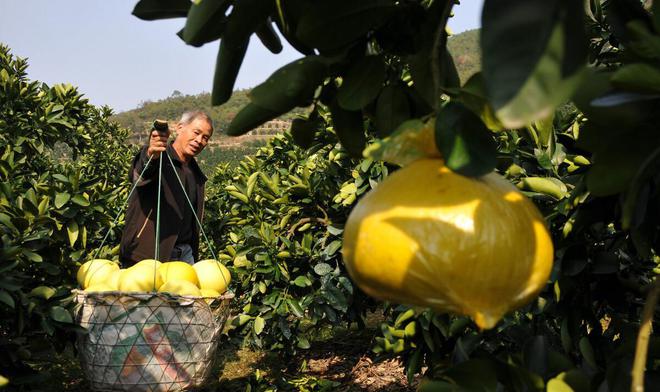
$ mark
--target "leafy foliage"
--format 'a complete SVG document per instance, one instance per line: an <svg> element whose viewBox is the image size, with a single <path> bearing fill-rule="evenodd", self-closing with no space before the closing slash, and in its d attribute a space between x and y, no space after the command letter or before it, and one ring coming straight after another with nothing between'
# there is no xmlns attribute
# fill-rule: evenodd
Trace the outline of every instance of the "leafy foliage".
<svg viewBox="0 0 660 392"><path fill-rule="evenodd" d="M0 362L4 374L15 386L45 377L28 366L28 361L45 360L55 350L61 350L73 339L76 328L69 312L73 275L82 261L94 255L92 250L98 247L126 193L125 187L127 178L116 176L117 162L128 164L132 153L123 143L128 131L108 121L111 111L107 108L98 109L92 106L70 85L49 86L28 80L26 76L27 62L13 56L7 46L0 46L0 192L0 350ZM109 256L117 250L106 246L101 251L101 256ZM112 230L112 238L117 239L118 231Z"/></svg>
<svg viewBox="0 0 660 392"><path fill-rule="evenodd" d="M342 229L349 212L357 197L373 187L389 171L384 164L366 161L360 162L353 160L323 131L320 137L307 151L295 146L289 134L278 135L265 147L260 148L255 156L245 158L234 170L220 165L212 177L206 214L207 224L216 243L225 244L218 257L229 262L237 276L238 313L232 322L232 329L243 337L245 343L264 348L291 352L308 347L317 328L342 322L361 322L364 311L373 304L348 280L340 255ZM317 130L326 130L328 115L323 113Z"/></svg>

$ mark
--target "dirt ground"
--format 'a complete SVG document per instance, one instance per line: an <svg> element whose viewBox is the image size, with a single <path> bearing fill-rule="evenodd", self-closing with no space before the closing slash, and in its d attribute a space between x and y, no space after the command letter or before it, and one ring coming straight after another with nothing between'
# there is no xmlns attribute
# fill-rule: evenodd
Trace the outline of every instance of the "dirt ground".
<svg viewBox="0 0 660 392"><path fill-rule="evenodd" d="M254 385L254 375L257 370L266 376L259 385L275 384L279 390L322 390L348 392L366 391L375 392L413 391L415 387L408 384L401 361L395 358L380 358L371 352L371 339L374 331L364 331L359 333L355 332L315 344L308 350L287 361L272 355L245 350L240 350L231 354L221 352L220 358L222 363L220 371L221 376L218 383L209 387L208 391L243 391L250 382ZM325 384L326 388L310 389L319 379L332 382ZM304 389L296 385L303 385L309 389Z"/></svg>

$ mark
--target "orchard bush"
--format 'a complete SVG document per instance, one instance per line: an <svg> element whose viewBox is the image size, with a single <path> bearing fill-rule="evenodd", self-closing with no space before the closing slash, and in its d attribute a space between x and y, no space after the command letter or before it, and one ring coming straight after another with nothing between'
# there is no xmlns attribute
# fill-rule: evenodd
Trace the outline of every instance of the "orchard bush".
<svg viewBox="0 0 660 392"><path fill-rule="evenodd" d="M54 350L60 351L72 342L76 328L71 317L71 289L75 287L75 272L81 263L93 256L111 257L117 250L107 246L98 248L126 195L127 176L117 174L127 172L131 154L124 143L128 131L108 121L111 109L93 107L71 85L48 85L26 79L27 61L13 56L8 47L0 44L0 341L0 369L14 386L46 378L47 374L37 374L36 363L52 360ZM117 243L119 232L113 228L107 244Z"/></svg>
<svg viewBox="0 0 660 392"><path fill-rule="evenodd" d="M320 114L317 124L320 136L308 150L295 146L290 132L275 136L266 147L262 147L254 156L247 157L234 169L222 165L217 168L211 180L205 223L214 242L222 245L218 257L232 267L236 277L234 287L238 295L235 306L237 310L230 327L246 344L290 353L310 347L310 340L321 327L355 323L362 324L365 311L376 304L361 293L348 279L340 254L343 226L351 207L359 196L373 187L389 172L387 166L381 163L351 159L326 129L328 125L327 114Z"/></svg>

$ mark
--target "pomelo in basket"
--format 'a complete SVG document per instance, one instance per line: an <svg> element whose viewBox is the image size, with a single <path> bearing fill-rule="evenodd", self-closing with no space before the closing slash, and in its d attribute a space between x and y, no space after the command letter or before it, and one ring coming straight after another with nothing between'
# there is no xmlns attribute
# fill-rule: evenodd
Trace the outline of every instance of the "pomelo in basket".
<svg viewBox="0 0 660 392"><path fill-rule="evenodd" d="M194 268L189 264L185 262L181 261L169 261L171 262L162 263L159 268L164 284L172 280L184 280L190 282L199 288L199 282L197 274Z"/></svg>
<svg viewBox="0 0 660 392"><path fill-rule="evenodd" d="M229 271L223 264L216 260L212 259L205 259L207 260L202 260L194 264L193 267L197 273L201 290L202 289L211 289L216 291L221 294L226 291L231 280L231 276Z"/></svg>
<svg viewBox="0 0 660 392"><path fill-rule="evenodd" d="M117 288L103 282L99 282L86 288L84 291L87 292L100 292L115 291L118 289Z"/></svg>
<svg viewBox="0 0 660 392"><path fill-rule="evenodd" d="M345 226L342 254L349 274L356 284L368 294L379 299L428 307L437 311L469 315L481 329L492 328L506 313L531 301L547 283L553 264L553 245L543 217L532 202L507 180L494 172L477 178L470 178L454 173L439 159L419 159L391 174L360 200L351 212Z"/></svg>
<svg viewBox="0 0 660 392"><path fill-rule="evenodd" d="M155 268L159 268L162 264L163 263L158 260L152 259L145 259L140 261L131 267L140 266L147 266L153 268L155 263Z"/></svg>
<svg viewBox="0 0 660 392"><path fill-rule="evenodd" d="M206 297L205 301L209 304L213 302L215 298L219 297L221 294L215 290L206 288L208 289L202 289L200 290L201 294L202 297Z"/></svg>
<svg viewBox="0 0 660 392"><path fill-rule="evenodd" d="M119 269L115 271L108 277L107 284L115 290L119 290L119 283L121 279L122 274L124 273L125 269Z"/></svg>
<svg viewBox="0 0 660 392"><path fill-rule="evenodd" d="M80 286L85 289L94 284L100 282L106 282L114 271L119 270L119 265L107 259L93 259L83 264L79 269L77 273L77 280Z"/></svg>
<svg viewBox="0 0 660 392"><path fill-rule="evenodd" d="M141 265L136 264L123 272L119 281L119 290L129 292L150 292L157 291L159 287L163 285L163 280L159 271L151 266L143 264Z"/></svg>
<svg viewBox="0 0 660 392"><path fill-rule="evenodd" d="M163 292L185 296L201 296L201 292L199 288L194 284L189 281L185 280L169 280L160 287L158 291Z"/></svg>

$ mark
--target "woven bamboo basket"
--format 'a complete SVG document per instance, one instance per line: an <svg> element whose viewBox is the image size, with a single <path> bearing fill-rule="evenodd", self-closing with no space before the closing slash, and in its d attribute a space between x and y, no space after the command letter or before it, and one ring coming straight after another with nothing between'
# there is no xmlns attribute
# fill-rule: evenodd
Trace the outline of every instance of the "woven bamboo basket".
<svg viewBox="0 0 660 392"><path fill-rule="evenodd" d="M193 389L202 386L209 376L213 366L219 339L229 312L229 303L234 294L228 293L216 298L190 297L159 293L138 293L116 292L89 293L74 289L78 323L88 332L78 336L79 353L82 367L92 389L96 391L176 391Z"/></svg>

